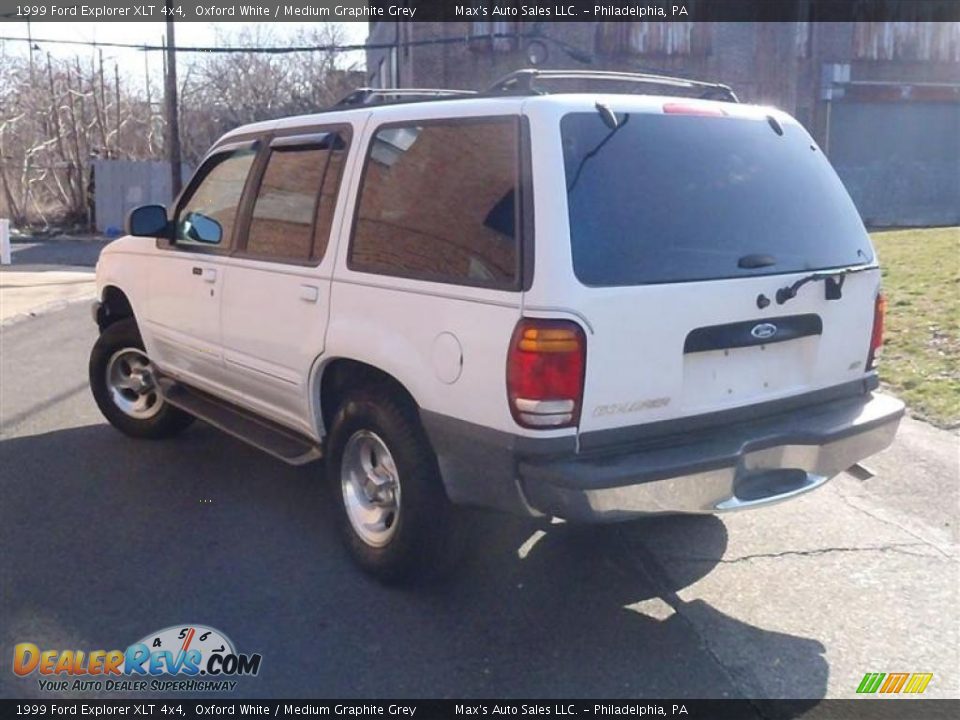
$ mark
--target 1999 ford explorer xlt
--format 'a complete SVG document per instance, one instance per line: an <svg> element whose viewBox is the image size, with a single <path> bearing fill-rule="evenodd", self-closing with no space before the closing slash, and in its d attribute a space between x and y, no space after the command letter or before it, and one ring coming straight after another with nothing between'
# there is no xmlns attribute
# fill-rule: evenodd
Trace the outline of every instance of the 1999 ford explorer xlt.
<svg viewBox="0 0 960 720"><path fill-rule="evenodd" d="M90 359L90 384L99 407L113 426L134 437L172 436L198 417L292 464L323 459L345 543L361 567L388 581L405 577L447 556L462 504L578 522L619 521L655 513L714 513L762 506L807 492L892 442L904 409L898 400L875 393L884 308L876 256L855 207L821 150L797 121L775 109L740 104L725 86L640 75L520 71L482 94L429 91L358 91L330 111L240 127L218 140L172 207L144 206L130 213L127 235L104 249L97 268L99 337ZM616 92L558 92L548 87L570 80L659 88L659 96Z"/></svg>

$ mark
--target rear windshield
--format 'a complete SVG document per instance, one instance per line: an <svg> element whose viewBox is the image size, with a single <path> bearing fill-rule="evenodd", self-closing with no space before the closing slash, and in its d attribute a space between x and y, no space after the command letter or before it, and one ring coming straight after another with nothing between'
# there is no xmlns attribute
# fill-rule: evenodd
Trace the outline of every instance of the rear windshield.
<svg viewBox="0 0 960 720"><path fill-rule="evenodd" d="M641 113L617 114L619 126L612 130L597 111L567 114L561 122L574 271L586 285L608 286L718 279L824 269L866 263L873 259L872 248L857 211L837 175L803 130L794 125L750 119Z"/></svg>

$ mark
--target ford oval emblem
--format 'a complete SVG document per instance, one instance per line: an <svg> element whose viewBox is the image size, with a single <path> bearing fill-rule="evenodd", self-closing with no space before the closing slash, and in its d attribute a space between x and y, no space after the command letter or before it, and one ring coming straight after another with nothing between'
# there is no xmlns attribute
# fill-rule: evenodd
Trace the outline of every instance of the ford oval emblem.
<svg viewBox="0 0 960 720"><path fill-rule="evenodd" d="M776 334L778 330L777 326L771 323L762 323L753 327L750 332L752 336L758 339L767 339L772 337Z"/></svg>

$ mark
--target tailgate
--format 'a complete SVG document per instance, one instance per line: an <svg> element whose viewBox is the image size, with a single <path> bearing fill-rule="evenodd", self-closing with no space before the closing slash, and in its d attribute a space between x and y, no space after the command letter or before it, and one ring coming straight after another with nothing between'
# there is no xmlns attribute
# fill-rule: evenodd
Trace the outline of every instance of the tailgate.
<svg viewBox="0 0 960 720"><path fill-rule="evenodd" d="M880 279L869 237L842 183L806 131L790 117L771 109L693 101L641 108L624 100L612 119L595 109L567 113L560 120L572 267L578 283L576 306L591 325L580 430L592 431L718 411L807 393L864 376Z"/></svg>
<svg viewBox="0 0 960 720"><path fill-rule="evenodd" d="M841 299L827 301L822 281L805 285L794 299L759 311L755 300L761 293L771 298L777 290L802 276L756 278L632 288L590 292L583 309L595 332L588 337L587 368L580 431L598 430L708 413L783 398L855 380L864 374L872 327L874 300L879 284L879 270L871 270L846 277Z"/></svg>

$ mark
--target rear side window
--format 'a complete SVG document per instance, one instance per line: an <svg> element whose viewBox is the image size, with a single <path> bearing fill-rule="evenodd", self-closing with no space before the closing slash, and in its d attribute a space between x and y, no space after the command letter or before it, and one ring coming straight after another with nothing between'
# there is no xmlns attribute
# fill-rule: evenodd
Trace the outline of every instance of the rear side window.
<svg viewBox="0 0 960 720"><path fill-rule="evenodd" d="M619 114L620 126L612 131L597 112L567 114L561 121L573 263L576 275L585 285L610 286L702 280L825 269L865 263L873 259L870 241L851 199L826 159L797 125L783 124L781 136L767 120L643 113Z"/></svg>
<svg viewBox="0 0 960 720"><path fill-rule="evenodd" d="M514 117L384 127L375 134L366 162L348 263L353 270L449 283L507 288L516 286L518 275L517 226L518 120Z"/></svg>
<svg viewBox="0 0 960 720"><path fill-rule="evenodd" d="M208 160L198 173L197 178L192 181L193 187L186 199L181 202L175 225L177 246L216 247L229 245L236 220L238 207L250 169L256 156L256 148L250 147L216 155Z"/></svg>
<svg viewBox="0 0 960 720"><path fill-rule="evenodd" d="M305 262L322 258L329 240L333 212L339 187L346 143L338 133L317 135L311 142L272 146L253 208L245 250L247 255L282 261Z"/></svg>

